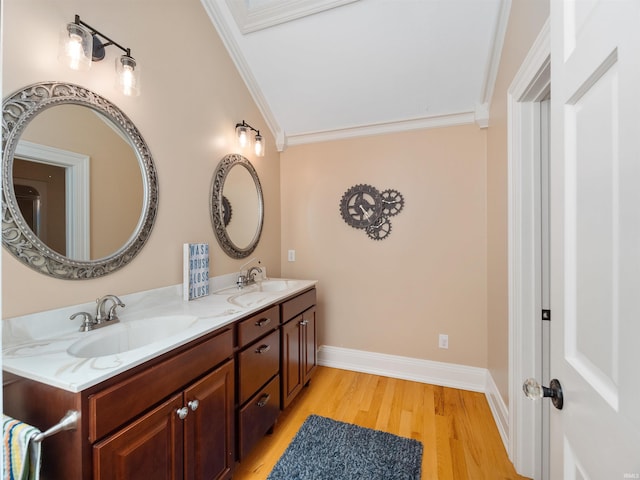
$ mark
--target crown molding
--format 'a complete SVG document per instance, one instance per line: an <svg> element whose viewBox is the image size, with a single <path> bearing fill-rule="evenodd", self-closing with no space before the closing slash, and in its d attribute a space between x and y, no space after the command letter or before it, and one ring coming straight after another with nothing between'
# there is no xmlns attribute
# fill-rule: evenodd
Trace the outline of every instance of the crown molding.
<svg viewBox="0 0 640 480"><path fill-rule="evenodd" d="M224 45L264 119L275 140L278 151L282 151L286 142L285 135L277 121L252 72L243 55L230 27L230 22L224 22L225 14L221 6L223 3L216 0L201 0L201 2L222 40Z"/></svg>
<svg viewBox="0 0 640 480"><path fill-rule="evenodd" d="M300 18L327 10L339 7L360 0L271 0L269 3L257 6L251 6L249 1L226 0L226 3L234 18L241 32L245 34L257 31Z"/></svg>
<svg viewBox="0 0 640 480"><path fill-rule="evenodd" d="M415 130L426 129L472 124L476 121L476 117L475 112L462 112L454 114L425 117L400 121L357 126L340 129L331 130L288 135L286 140L288 146L361 137L393 133Z"/></svg>
<svg viewBox="0 0 640 480"><path fill-rule="evenodd" d="M491 53L488 58L485 73L485 78L482 87L479 105L486 105L488 119L489 108L491 104L492 98L499 69L502 52L507 29L512 0L502 0L498 15Z"/></svg>

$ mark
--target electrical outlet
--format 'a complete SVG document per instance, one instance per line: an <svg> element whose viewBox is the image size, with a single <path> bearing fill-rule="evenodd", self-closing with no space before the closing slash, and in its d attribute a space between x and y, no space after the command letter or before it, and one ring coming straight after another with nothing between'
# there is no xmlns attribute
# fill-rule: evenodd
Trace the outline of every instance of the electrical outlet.
<svg viewBox="0 0 640 480"><path fill-rule="evenodd" d="M446 349L448 349L448 335L444 334L439 334L439 348Z"/></svg>
<svg viewBox="0 0 640 480"><path fill-rule="evenodd" d="M296 253L295 250L288 250L288 261L291 262L295 262Z"/></svg>

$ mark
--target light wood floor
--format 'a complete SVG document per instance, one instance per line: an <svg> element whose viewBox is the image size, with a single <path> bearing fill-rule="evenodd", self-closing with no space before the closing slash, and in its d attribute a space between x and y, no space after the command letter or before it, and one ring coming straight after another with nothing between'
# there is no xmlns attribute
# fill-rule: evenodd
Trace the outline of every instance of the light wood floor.
<svg viewBox="0 0 640 480"><path fill-rule="evenodd" d="M273 434L264 438L250 455L237 466L233 480L264 480L268 475L308 415L315 414L416 439L423 443L422 479L455 480L482 480L525 479L516 473L507 456L484 394L324 367L319 367L310 385L280 417Z"/></svg>

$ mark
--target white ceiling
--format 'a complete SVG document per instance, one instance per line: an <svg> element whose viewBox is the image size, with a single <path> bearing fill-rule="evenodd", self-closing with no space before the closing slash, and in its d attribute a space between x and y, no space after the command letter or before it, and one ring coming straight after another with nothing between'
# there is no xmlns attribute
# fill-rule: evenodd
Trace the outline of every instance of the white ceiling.
<svg viewBox="0 0 640 480"><path fill-rule="evenodd" d="M272 131L281 150L287 145L426 127L476 122L485 127L511 0L201 0Z"/></svg>

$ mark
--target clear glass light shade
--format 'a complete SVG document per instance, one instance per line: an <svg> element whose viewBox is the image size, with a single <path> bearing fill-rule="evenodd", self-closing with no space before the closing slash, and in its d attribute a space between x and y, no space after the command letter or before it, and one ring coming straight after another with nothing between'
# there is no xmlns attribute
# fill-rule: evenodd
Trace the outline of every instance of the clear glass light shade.
<svg viewBox="0 0 640 480"><path fill-rule="evenodd" d="M261 157L263 157L265 153L264 144L264 143L263 139L261 135L257 134L255 137L254 149L256 156Z"/></svg>
<svg viewBox="0 0 640 480"><path fill-rule="evenodd" d="M244 148L250 143L250 139L248 133L248 128L244 126L237 126L236 131L237 140L239 148Z"/></svg>
<svg viewBox="0 0 640 480"><path fill-rule="evenodd" d="M126 96L138 96L140 93L140 69L133 58L127 55L123 55L116 58L116 88Z"/></svg>
<svg viewBox="0 0 640 480"><path fill-rule="evenodd" d="M91 31L82 25L74 23L69 23L61 30L58 59L63 63L73 70L88 70L91 66L92 61L93 39Z"/></svg>

